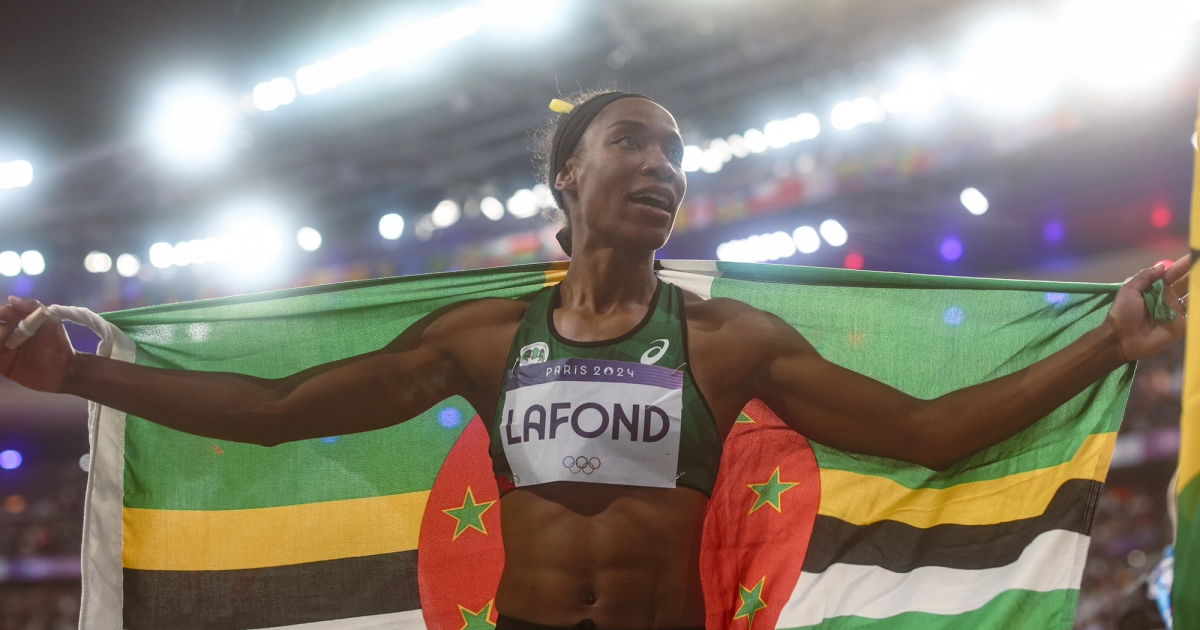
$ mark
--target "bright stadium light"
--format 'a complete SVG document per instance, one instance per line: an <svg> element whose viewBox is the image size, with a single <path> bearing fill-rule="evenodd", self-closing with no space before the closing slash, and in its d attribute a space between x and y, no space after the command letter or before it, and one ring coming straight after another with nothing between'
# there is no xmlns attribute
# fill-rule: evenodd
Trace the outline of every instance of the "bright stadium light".
<svg viewBox="0 0 1200 630"><path fill-rule="evenodd" d="M551 190L546 184L539 183L532 188L532 191L539 209L552 209L556 207L556 203Z"/></svg>
<svg viewBox="0 0 1200 630"><path fill-rule="evenodd" d="M1066 60L1067 69L1071 75L1089 87L1121 94L1134 90L1148 88L1171 75L1187 60L1194 41L1194 25L1187 21L1186 11L1177 0L1144 0L1134 3L1123 0L1070 0L1063 8L1056 34L1061 40L1060 56Z"/></svg>
<svg viewBox="0 0 1200 630"><path fill-rule="evenodd" d="M748 130L742 135L747 148L750 153L760 153L767 150L769 146L765 134L761 131L753 128Z"/></svg>
<svg viewBox="0 0 1200 630"><path fill-rule="evenodd" d="M767 123L763 129L763 133L766 139L767 146L774 148L781 148L787 146L789 142L786 124L783 120L774 120Z"/></svg>
<svg viewBox="0 0 1200 630"><path fill-rule="evenodd" d="M290 78L281 77L269 81L260 83L253 88L252 97L255 107L261 111L271 111L281 106L294 102L296 95L296 87Z"/></svg>
<svg viewBox="0 0 1200 630"><path fill-rule="evenodd" d="M170 166L182 171L199 171L214 168L230 157L234 147L238 124L238 117L234 100L212 85L194 83L174 86L160 95L146 125L148 139L157 156Z"/></svg>
<svg viewBox="0 0 1200 630"><path fill-rule="evenodd" d="M303 94L312 95L360 78L374 72L411 62L432 51L477 32L481 26L480 11L472 7L462 7L433 18L399 28L377 39L369 45L349 50L329 58L301 68L296 72L295 83L296 89Z"/></svg>
<svg viewBox="0 0 1200 630"><path fill-rule="evenodd" d="M117 272L120 276L128 278L136 276L139 272L141 268L141 261L136 255L125 253L118 256L116 263Z"/></svg>
<svg viewBox="0 0 1200 630"><path fill-rule="evenodd" d="M781 148L790 144L812 139L819 136L821 127L817 116L810 113L803 113L797 116L783 120L770 121L764 128L763 134L767 145L772 148Z"/></svg>
<svg viewBox="0 0 1200 630"><path fill-rule="evenodd" d="M380 220L378 226L379 231L382 237L389 240L397 240L402 236L405 226L405 222L402 216L396 213L391 213L383 215Z"/></svg>
<svg viewBox="0 0 1200 630"><path fill-rule="evenodd" d="M112 267L112 259L108 254L97 251L93 251L86 255L84 262L85 270L91 273L104 273L109 271Z"/></svg>
<svg viewBox="0 0 1200 630"><path fill-rule="evenodd" d="M5 251L0 253L0 275L8 277L13 277L19 275L22 269L21 255L14 251Z"/></svg>
<svg viewBox="0 0 1200 630"><path fill-rule="evenodd" d="M822 222L819 227L819 232L826 242L835 247L839 247L845 244L848 239L848 234L845 228L837 220L829 219Z"/></svg>
<svg viewBox="0 0 1200 630"><path fill-rule="evenodd" d="M725 163L722 153L710 150L705 150L702 159L701 170L706 173L715 173L721 171Z"/></svg>
<svg viewBox="0 0 1200 630"><path fill-rule="evenodd" d="M681 167L685 172L692 172L699 171L702 167L704 163L704 151L701 147L694 145L687 145L684 149L682 160Z"/></svg>
<svg viewBox="0 0 1200 630"><path fill-rule="evenodd" d="M430 216L434 227L442 229L450 227L458 221L461 216L461 210L459 204L451 200L447 199L440 202L432 212Z"/></svg>
<svg viewBox="0 0 1200 630"><path fill-rule="evenodd" d="M738 158L745 158L749 153L749 149L744 139L741 135L735 134L728 137L726 141L731 153Z"/></svg>
<svg viewBox="0 0 1200 630"><path fill-rule="evenodd" d="M321 247L322 243L322 236L319 231L311 227L302 227L297 232L296 236L299 247L305 251L315 251Z"/></svg>
<svg viewBox="0 0 1200 630"><path fill-rule="evenodd" d="M873 99L865 97L861 97L850 101L843 101L834 106L831 112L831 124L838 130L849 130L863 124L870 124L882 122L886 115L886 111L883 105Z"/></svg>
<svg viewBox="0 0 1200 630"><path fill-rule="evenodd" d="M1042 111L1051 104L1060 83L1060 72L1055 61L1062 58L1058 47L1059 37L1045 20L1033 15L1014 14L994 18L968 34L967 43L957 75L963 83L962 89L982 112L1001 117L1016 117Z"/></svg>
<svg viewBox="0 0 1200 630"><path fill-rule="evenodd" d="M882 94L880 101L886 111L893 114L905 114L909 116L921 116L927 114L937 106L945 97L945 90L939 77L931 65L921 58L910 57L899 62L891 74L895 88Z"/></svg>
<svg viewBox="0 0 1200 630"><path fill-rule="evenodd" d="M183 241L175 244L172 250L172 265L179 267L189 266L193 261L193 247L190 241Z"/></svg>
<svg viewBox="0 0 1200 630"><path fill-rule="evenodd" d="M35 250L29 250L21 253L21 267L23 272L27 275L34 276L39 275L44 272L46 266L44 258L42 254Z"/></svg>
<svg viewBox="0 0 1200 630"><path fill-rule="evenodd" d="M723 138L718 138L711 141L707 150L706 151L719 155L723 163L727 163L733 159L734 155L727 142Z"/></svg>
<svg viewBox="0 0 1200 630"><path fill-rule="evenodd" d="M531 189L519 189L508 200L506 205L509 213L513 216L519 218L528 218L537 214L540 210L536 196Z"/></svg>
<svg viewBox="0 0 1200 630"><path fill-rule="evenodd" d="M174 259L174 247L169 243L163 242L159 242L152 245L149 250L149 259L152 265L157 268L164 269L172 267Z"/></svg>
<svg viewBox="0 0 1200 630"><path fill-rule="evenodd" d="M31 163L25 160L15 160L4 163L0 163L0 189L5 189L18 188L27 186L32 182L33 176L33 169Z"/></svg>
<svg viewBox="0 0 1200 630"><path fill-rule="evenodd" d="M495 197L489 196L480 201L480 210L483 215L490 220L497 221L503 218L505 211L504 204Z"/></svg>
<svg viewBox="0 0 1200 630"><path fill-rule="evenodd" d="M809 254L817 251L820 247L820 237L816 229L809 226L801 226L794 231L792 236L796 249L802 253Z"/></svg>
<svg viewBox="0 0 1200 630"><path fill-rule="evenodd" d="M986 213L989 208L989 202L985 195L976 188L970 187L963 190L960 196L960 200L963 206L972 214L977 216Z"/></svg>
<svg viewBox="0 0 1200 630"><path fill-rule="evenodd" d="M718 246L716 253L719 260L734 262L768 262L792 256L796 253L796 247L792 239L784 232L776 232L768 234L756 235L748 238L725 242Z"/></svg>
<svg viewBox="0 0 1200 630"><path fill-rule="evenodd" d="M483 5L486 22L493 28L515 37L524 37L532 33L548 31L561 17L562 0L485 0Z"/></svg>
<svg viewBox="0 0 1200 630"><path fill-rule="evenodd" d="M799 142L814 139L820 135L821 127L819 118L815 114L809 113L802 113L786 121L786 128L790 142Z"/></svg>

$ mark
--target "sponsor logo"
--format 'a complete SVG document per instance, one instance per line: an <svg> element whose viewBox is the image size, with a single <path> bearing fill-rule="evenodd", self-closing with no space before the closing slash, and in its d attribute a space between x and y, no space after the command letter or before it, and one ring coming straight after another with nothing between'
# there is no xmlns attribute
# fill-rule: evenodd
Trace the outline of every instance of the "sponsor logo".
<svg viewBox="0 0 1200 630"><path fill-rule="evenodd" d="M578 474L581 472L589 475L601 467L601 460L597 457L575 456L576 457L566 456L563 461L563 466L569 470L572 474Z"/></svg>
<svg viewBox="0 0 1200 630"><path fill-rule="evenodd" d="M651 365L656 363L665 353L669 346L669 339L659 339L652 342L651 347L641 356L640 361L643 364ZM662 345L658 346L660 341Z"/></svg>
<svg viewBox="0 0 1200 630"><path fill-rule="evenodd" d="M524 366L532 364L543 363L548 359L549 351L547 344L543 342L536 342L525 346L521 350L519 360L519 366Z"/></svg>

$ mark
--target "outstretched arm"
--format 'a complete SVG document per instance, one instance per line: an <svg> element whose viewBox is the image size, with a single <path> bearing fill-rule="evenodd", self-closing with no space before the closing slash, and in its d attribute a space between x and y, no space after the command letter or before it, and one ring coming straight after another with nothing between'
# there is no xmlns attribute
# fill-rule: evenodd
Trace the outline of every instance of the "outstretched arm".
<svg viewBox="0 0 1200 630"><path fill-rule="evenodd" d="M918 399L889 386L826 361L791 326L772 316L758 329L767 331L759 341L763 357L748 374L748 391L768 404L786 423L814 440L846 450L910 461L933 469L943 469L978 451L995 444L1027 428L1124 363L1142 358L1162 350L1184 334L1185 317L1177 317L1170 325L1154 321L1146 312L1142 292L1160 277L1166 280L1165 303L1182 312L1178 297L1186 293L1189 260L1186 256L1168 270L1158 266L1135 275L1120 289L1105 322L1065 348L1032 365L1007 376L946 394L933 400Z"/></svg>
<svg viewBox="0 0 1200 630"><path fill-rule="evenodd" d="M48 324L14 352L0 346L0 374L34 389L76 395L181 431L206 437L271 446L283 442L366 431L393 425L414 417L439 401L467 389L464 372L456 364L447 342L454 314L443 309L416 323L384 348L374 352L315 367L282 379L267 379L232 373L156 369L73 351L60 323ZM34 300L16 300L8 305L0 304L0 320L4 321L0 345L18 321L39 306Z"/></svg>

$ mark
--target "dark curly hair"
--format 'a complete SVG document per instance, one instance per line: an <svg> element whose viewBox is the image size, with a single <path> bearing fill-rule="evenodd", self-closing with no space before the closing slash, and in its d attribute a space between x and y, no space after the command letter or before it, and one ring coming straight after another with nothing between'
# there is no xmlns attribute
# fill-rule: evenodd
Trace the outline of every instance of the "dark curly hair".
<svg viewBox="0 0 1200 630"><path fill-rule="evenodd" d="M536 131L533 136L535 169L538 181L553 189L557 173L551 173L551 153L555 135L566 116L556 115ZM567 207L555 207L544 209L544 215L547 219L561 223L562 227L555 236L566 255L571 257L572 247L572 240L570 216ZM560 99L577 106L597 96L615 92L617 90L584 90L565 96L561 96ZM576 148L572 157L581 151L582 141Z"/></svg>

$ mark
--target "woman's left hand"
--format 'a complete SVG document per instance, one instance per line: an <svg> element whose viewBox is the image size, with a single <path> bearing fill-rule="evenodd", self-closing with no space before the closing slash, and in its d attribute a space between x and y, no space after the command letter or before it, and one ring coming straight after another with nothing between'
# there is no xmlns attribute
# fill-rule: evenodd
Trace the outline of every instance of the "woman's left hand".
<svg viewBox="0 0 1200 630"><path fill-rule="evenodd" d="M1160 264L1143 270L1125 282L1117 294L1104 323L1116 334L1120 354L1125 361L1135 361L1155 354L1169 346L1186 332L1186 307L1188 292L1188 281L1191 261L1190 254L1181 258L1168 268ZM1146 308L1143 292L1160 278L1164 280L1163 302L1180 316L1168 323L1155 320Z"/></svg>

